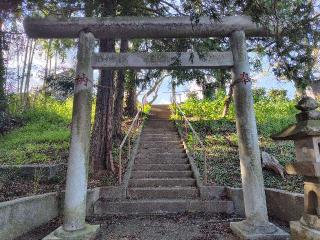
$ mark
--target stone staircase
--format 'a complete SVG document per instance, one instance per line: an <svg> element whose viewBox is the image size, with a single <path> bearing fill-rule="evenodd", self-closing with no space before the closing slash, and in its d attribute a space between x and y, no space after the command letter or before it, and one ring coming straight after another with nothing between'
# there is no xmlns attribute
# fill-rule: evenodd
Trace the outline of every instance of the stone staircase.
<svg viewBox="0 0 320 240"><path fill-rule="evenodd" d="M169 120L170 112L167 105L157 105L152 107L150 116L146 122L142 131L137 155L136 155L128 184L127 193L127 198L123 200L115 201L100 200L96 205L94 211L97 215L124 214L154 214L169 213L192 212L222 212L231 213L233 210L233 202L220 199L220 193L211 193L211 198L202 199L200 196L200 190L197 186L195 177L185 150L173 122Z"/></svg>

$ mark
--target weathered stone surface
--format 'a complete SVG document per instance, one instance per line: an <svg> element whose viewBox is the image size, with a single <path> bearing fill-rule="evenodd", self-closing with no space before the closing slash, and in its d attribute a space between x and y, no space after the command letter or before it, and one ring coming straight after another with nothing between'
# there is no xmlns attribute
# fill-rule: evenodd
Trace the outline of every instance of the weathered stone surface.
<svg viewBox="0 0 320 240"><path fill-rule="evenodd" d="M97 53L93 55L92 64L93 68L101 69L105 68L118 69L151 69L155 68L160 69L173 69L182 68L186 69L191 68L231 68L233 64L232 52L211 52L205 53L204 57L200 58L198 54L194 52L193 53L161 52L154 52L152 53ZM175 60L179 60L179 64L175 64Z"/></svg>
<svg viewBox="0 0 320 240"><path fill-rule="evenodd" d="M93 71L91 67L91 58L94 47L95 40L92 33L80 32L78 47L76 77L75 82L73 108L72 118L71 137L68 164L66 183L66 189L64 205L64 213L63 228L67 231L73 231L82 229L85 225L86 209L87 186L89 161L89 149L91 122L91 111L92 107L91 102L92 98L93 76Z"/></svg>
<svg viewBox="0 0 320 240"><path fill-rule="evenodd" d="M291 239L294 240L319 240L320 238L320 231L315 230L302 225L299 221L292 221L291 223L290 221Z"/></svg>
<svg viewBox="0 0 320 240"><path fill-rule="evenodd" d="M153 178L151 179L145 178L141 179L131 179L130 182L129 187L176 187L180 187L184 186L187 187L196 186L195 182L196 183L195 179L189 178Z"/></svg>
<svg viewBox="0 0 320 240"><path fill-rule="evenodd" d="M318 216L304 213L301 219L300 218L300 223L305 226L311 228L315 230L320 231L320 218Z"/></svg>
<svg viewBox="0 0 320 240"><path fill-rule="evenodd" d="M234 91L234 97L236 116L236 122L238 139L242 184L246 219L254 224L268 223L268 219L262 171L259 145L258 144L258 136L255 116L253 104L252 87L252 83L249 76L250 71L246 46L246 39L244 31L234 31L231 36L231 45L234 61L233 73Z"/></svg>
<svg viewBox="0 0 320 240"><path fill-rule="evenodd" d="M194 199L199 197L199 190L194 186L189 187L187 186L176 186L162 187L156 186L158 187L130 187L128 190L128 198L133 199L187 199Z"/></svg>
<svg viewBox="0 0 320 240"><path fill-rule="evenodd" d="M53 178L58 175L63 173L66 169L66 164L52 164L54 165L46 164L30 164L26 165L0 165L0 174L2 179L7 178L9 181L11 178L15 178L20 177L24 179L30 180L39 179L43 181L52 179Z"/></svg>
<svg viewBox="0 0 320 240"><path fill-rule="evenodd" d="M82 229L75 231L65 231L62 226L57 229L44 238L42 239L45 240L94 240L100 228L100 225L92 225L86 224L83 229Z"/></svg>
<svg viewBox="0 0 320 240"><path fill-rule="evenodd" d="M43 224L45 224L55 217L58 217L63 210L63 206L61 203L61 199L63 199L64 193L60 195L56 192L55 192L21 198L15 200L3 202L0 203L0 239L10 240L20 236ZM93 206L98 200L101 197L111 200L119 200L124 190L120 187L105 187L101 188L96 188L88 190L87 195L87 201L86 208L87 216L93 216L94 212Z"/></svg>
<svg viewBox="0 0 320 240"><path fill-rule="evenodd" d="M302 111L302 112L296 115L297 123L288 127L281 132L272 136L273 140L299 140L303 141L303 138L310 137L320 136L320 112L314 110L320 105L315 100L310 97L305 96L300 100L296 106L296 108ZM298 150L301 151L301 149Z"/></svg>
<svg viewBox="0 0 320 240"><path fill-rule="evenodd" d="M96 38L102 39L107 37L112 38L170 38L209 37L216 37L227 36L236 30L244 30L247 36L271 36L270 31L263 27L258 25L252 21L250 17L246 16L226 16L215 22L208 17L201 17L198 24L196 26L191 22L190 17L119 17L97 18L56 18L52 17L42 18L25 18L24 23L25 31L30 38L78 38L80 32L84 30L92 32Z"/></svg>
<svg viewBox="0 0 320 240"><path fill-rule="evenodd" d="M277 227L274 224L270 223L267 225L258 226L256 225L252 225L245 221L241 221L243 222L234 222L230 223L230 226L232 230L240 239L249 240L289 240L290 238L288 233Z"/></svg>
<svg viewBox="0 0 320 240"><path fill-rule="evenodd" d="M295 175L303 176L316 177L320 177L320 161L319 163L308 161L310 162L297 162L289 164L286 165L286 171L288 174Z"/></svg>
<svg viewBox="0 0 320 240"><path fill-rule="evenodd" d="M303 121L296 124L294 124L290 126L286 129L279 133L271 136L272 139L277 140L292 140L301 139L305 137L312 136L320 136L320 120L306 120L308 121Z"/></svg>
<svg viewBox="0 0 320 240"><path fill-rule="evenodd" d="M308 137L304 137L300 139L298 138L294 141L295 147L296 158L297 162L320 162L320 153L319 149L320 137L318 136L310 136Z"/></svg>
<svg viewBox="0 0 320 240"><path fill-rule="evenodd" d="M0 202L0 239L7 240L11 240L39 226L48 222L52 219L58 216L60 211L59 206L59 202L58 193L48 193L45 194L27 197L5 202Z"/></svg>
<svg viewBox="0 0 320 240"><path fill-rule="evenodd" d="M134 200L110 201L104 199L100 199L96 203L94 207L94 212L96 216L117 215L125 215L148 214L157 214L178 213L182 213L186 212L193 213L197 212L216 213L226 213L230 214L233 213L233 205L232 201L224 200L210 200L188 199L162 199Z"/></svg>
<svg viewBox="0 0 320 240"><path fill-rule="evenodd" d="M126 197L125 195L125 191L124 186L109 186L107 187L100 187L99 198L112 199L116 200L117 199L122 199Z"/></svg>
<svg viewBox="0 0 320 240"><path fill-rule="evenodd" d="M269 215L278 219L286 222L298 220L300 219L303 213L304 205L304 199L303 194L286 191L283 190L266 188L266 196L268 212Z"/></svg>
<svg viewBox="0 0 320 240"><path fill-rule="evenodd" d="M245 215L244 203L243 194L242 188L235 188L227 187L226 190L227 195L228 199L230 199L234 204L234 210L235 214L240 215L238 216L244 217Z"/></svg>
<svg viewBox="0 0 320 240"><path fill-rule="evenodd" d="M307 214L315 215L320 216L320 210L319 206L320 196L320 187L319 178L309 178L311 179L306 178L304 184L304 200L305 198L304 205L304 213Z"/></svg>
<svg viewBox="0 0 320 240"><path fill-rule="evenodd" d="M282 190L268 188L265 190L266 194L267 205L269 216L279 219L286 222L299 220L303 214L304 206L304 198L303 194L298 193L294 193ZM227 187L226 189L227 197L234 202L235 213L241 216L244 216L244 211L243 194L241 188L233 188Z"/></svg>
<svg viewBox="0 0 320 240"><path fill-rule="evenodd" d="M226 197L226 188L221 186L200 186L199 191L200 189L200 198L203 200L208 200L221 199L225 199Z"/></svg>
<svg viewBox="0 0 320 240"><path fill-rule="evenodd" d="M297 109L303 111L308 111L317 109L319 106L318 102L312 98L308 96L303 96L302 99L299 100L296 106Z"/></svg>
<svg viewBox="0 0 320 240"><path fill-rule="evenodd" d="M296 118L298 122L302 121L311 120L319 120L320 118L320 112L315 110L310 110L312 111L302 112L298 114L296 114Z"/></svg>

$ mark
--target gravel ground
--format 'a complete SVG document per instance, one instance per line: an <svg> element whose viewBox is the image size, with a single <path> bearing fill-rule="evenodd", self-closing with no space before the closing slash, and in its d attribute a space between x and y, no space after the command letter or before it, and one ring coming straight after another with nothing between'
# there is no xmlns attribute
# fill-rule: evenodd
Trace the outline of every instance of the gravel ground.
<svg viewBox="0 0 320 240"><path fill-rule="evenodd" d="M235 216L225 215L185 214L175 214L177 215L154 216L124 217L119 217L104 219L104 223L96 240L174 240L206 240L204 239L234 240L238 239L232 233L229 227L230 221L235 221L240 220Z"/></svg>
<svg viewBox="0 0 320 240"><path fill-rule="evenodd" d="M88 222L94 224L101 224L101 229L98 234L96 240L204 240L208 239L212 240L216 239L221 240L237 240L238 238L233 235L229 227L230 221L237 221L242 220L237 217L238 216L221 214L176 214L172 215L146 216L138 216L120 217L116 216L103 218L92 218L88 219ZM54 219L54 220L24 235L16 240L34 240L41 239L55 229L62 223L61 219Z"/></svg>
<svg viewBox="0 0 320 240"><path fill-rule="evenodd" d="M88 222L92 224L100 224L101 228L95 240L239 240L232 232L229 226L230 222L235 221L241 221L242 219L235 215L217 214L171 214L169 215L135 216L113 216L102 218L89 218ZM48 223L14 240L40 240L62 224L62 220L57 218ZM276 219L269 219L274 223L289 233L289 227L287 223L275 220Z"/></svg>

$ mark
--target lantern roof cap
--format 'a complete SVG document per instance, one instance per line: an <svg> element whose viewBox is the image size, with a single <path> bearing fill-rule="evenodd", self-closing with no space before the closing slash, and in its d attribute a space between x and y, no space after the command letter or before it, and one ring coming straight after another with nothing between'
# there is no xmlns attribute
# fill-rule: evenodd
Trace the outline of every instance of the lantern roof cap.
<svg viewBox="0 0 320 240"><path fill-rule="evenodd" d="M302 112L296 114L297 123L290 126L279 133L271 136L272 139L277 140L295 140L307 137L311 137L320 136L320 112L315 110L319 105L317 101L310 97L304 96L298 103L295 107Z"/></svg>

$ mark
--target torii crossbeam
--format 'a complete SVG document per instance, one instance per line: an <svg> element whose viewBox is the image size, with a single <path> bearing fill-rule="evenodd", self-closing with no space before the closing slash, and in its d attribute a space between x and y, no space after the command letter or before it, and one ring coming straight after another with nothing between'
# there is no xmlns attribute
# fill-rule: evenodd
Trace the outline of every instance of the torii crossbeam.
<svg viewBox="0 0 320 240"><path fill-rule="evenodd" d="M207 17L200 17L198 23L191 22L189 17L116 17L94 18L56 18L52 17L42 18L29 17L24 20L24 27L28 36L32 38L78 38L81 31L91 32L97 39L118 38L125 38L129 39L138 38L185 38L196 37L200 38L215 37L222 37L229 36L233 31L238 30L244 31L247 37L265 37L273 35L267 28L260 26L252 21L250 17L246 16L230 16L221 18L220 21L215 21Z"/></svg>

